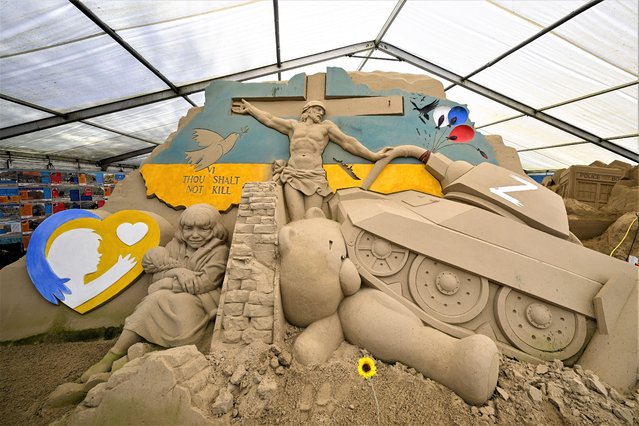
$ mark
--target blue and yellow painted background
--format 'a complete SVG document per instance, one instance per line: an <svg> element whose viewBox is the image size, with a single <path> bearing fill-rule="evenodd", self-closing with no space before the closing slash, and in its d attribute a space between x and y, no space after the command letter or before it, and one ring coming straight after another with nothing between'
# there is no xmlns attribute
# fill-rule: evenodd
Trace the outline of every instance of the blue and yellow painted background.
<svg viewBox="0 0 639 426"><path fill-rule="evenodd" d="M285 114L274 114L287 118L297 119L305 102L316 98L305 74L298 74L286 83L245 83L226 81L215 81L206 89L206 101L203 110L184 126L167 146L163 146L141 169L147 188L147 195L155 195L172 206L187 206L206 201L222 211L239 202L243 183L270 179L272 161L289 158L289 144L286 136L262 124L249 115L232 114L231 109L232 101L244 98L263 107L266 100L288 105ZM488 161L495 163L493 149L484 136L474 131L472 119L466 106L447 100L397 89L380 91L374 91L362 84L355 84L344 70L337 68L327 68L322 100L327 106L326 119L331 120L345 133L356 138L373 152L384 147L411 144L442 153L453 160L465 160L472 164ZM439 184L415 159L397 159L385 169L370 189L382 193L387 193L410 189L441 195ZM330 185L334 189L359 186L372 167L372 163L345 151L335 143L329 143L322 157ZM365 115L335 114L331 112L331 99L352 99L356 102L367 97L393 97L401 102L400 111L390 115L372 110ZM362 180L353 179L342 165L352 166L352 172ZM200 167L212 159L216 160L207 167ZM194 135L198 133L208 136L199 138Z"/></svg>

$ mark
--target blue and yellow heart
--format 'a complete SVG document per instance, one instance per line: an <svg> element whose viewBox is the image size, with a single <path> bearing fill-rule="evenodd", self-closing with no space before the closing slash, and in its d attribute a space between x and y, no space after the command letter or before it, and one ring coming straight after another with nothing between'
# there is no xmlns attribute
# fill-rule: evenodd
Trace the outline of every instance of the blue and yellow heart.
<svg viewBox="0 0 639 426"><path fill-rule="evenodd" d="M102 218L92 212L81 210L67 210L53 215L45 220L33 233L27 252L26 260L28 273L36 288L45 299L54 304L58 305L58 300L79 313L86 313L113 298L133 282L143 271L141 260L147 250L158 245L160 240L160 228L151 216L140 211L130 210L121 211Z"/></svg>

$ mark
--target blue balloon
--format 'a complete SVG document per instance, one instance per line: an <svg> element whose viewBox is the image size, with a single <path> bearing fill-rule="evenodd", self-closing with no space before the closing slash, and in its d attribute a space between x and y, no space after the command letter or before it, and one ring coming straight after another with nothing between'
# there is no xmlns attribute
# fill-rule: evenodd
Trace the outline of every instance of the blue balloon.
<svg viewBox="0 0 639 426"><path fill-rule="evenodd" d="M458 125L463 124L467 121L468 117L468 111L463 107L459 106L455 106L449 111L448 115L448 119L449 123L454 123L454 125Z"/></svg>

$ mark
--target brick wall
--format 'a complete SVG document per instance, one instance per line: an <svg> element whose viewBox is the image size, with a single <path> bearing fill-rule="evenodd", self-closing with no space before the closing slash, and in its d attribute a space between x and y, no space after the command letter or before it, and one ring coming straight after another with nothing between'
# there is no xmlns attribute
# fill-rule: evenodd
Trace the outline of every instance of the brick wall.
<svg viewBox="0 0 639 426"><path fill-rule="evenodd" d="M283 201L281 187L273 182L256 182L244 184L232 240L226 274L224 279L212 343L213 348L216 344L247 344L258 339L269 344L277 341L282 332L283 318L279 290L279 269L277 239L278 228L282 226Z"/></svg>

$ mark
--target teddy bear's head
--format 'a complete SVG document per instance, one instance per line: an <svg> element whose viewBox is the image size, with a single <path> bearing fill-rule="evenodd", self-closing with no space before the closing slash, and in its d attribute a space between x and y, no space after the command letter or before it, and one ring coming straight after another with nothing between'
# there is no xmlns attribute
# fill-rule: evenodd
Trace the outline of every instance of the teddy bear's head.
<svg viewBox="0 0 639 426"><path fill-rule="evenodd" d="M298 326L307 326L311 323L334 313L344 296L340 277L347 254L346 245L338 223L327 219L319 208L311 208L307 213L304 219L292 222L283 227L279 234L279 244L281 259L281 285L282 301L286 318L291 323Z"/></svg>

